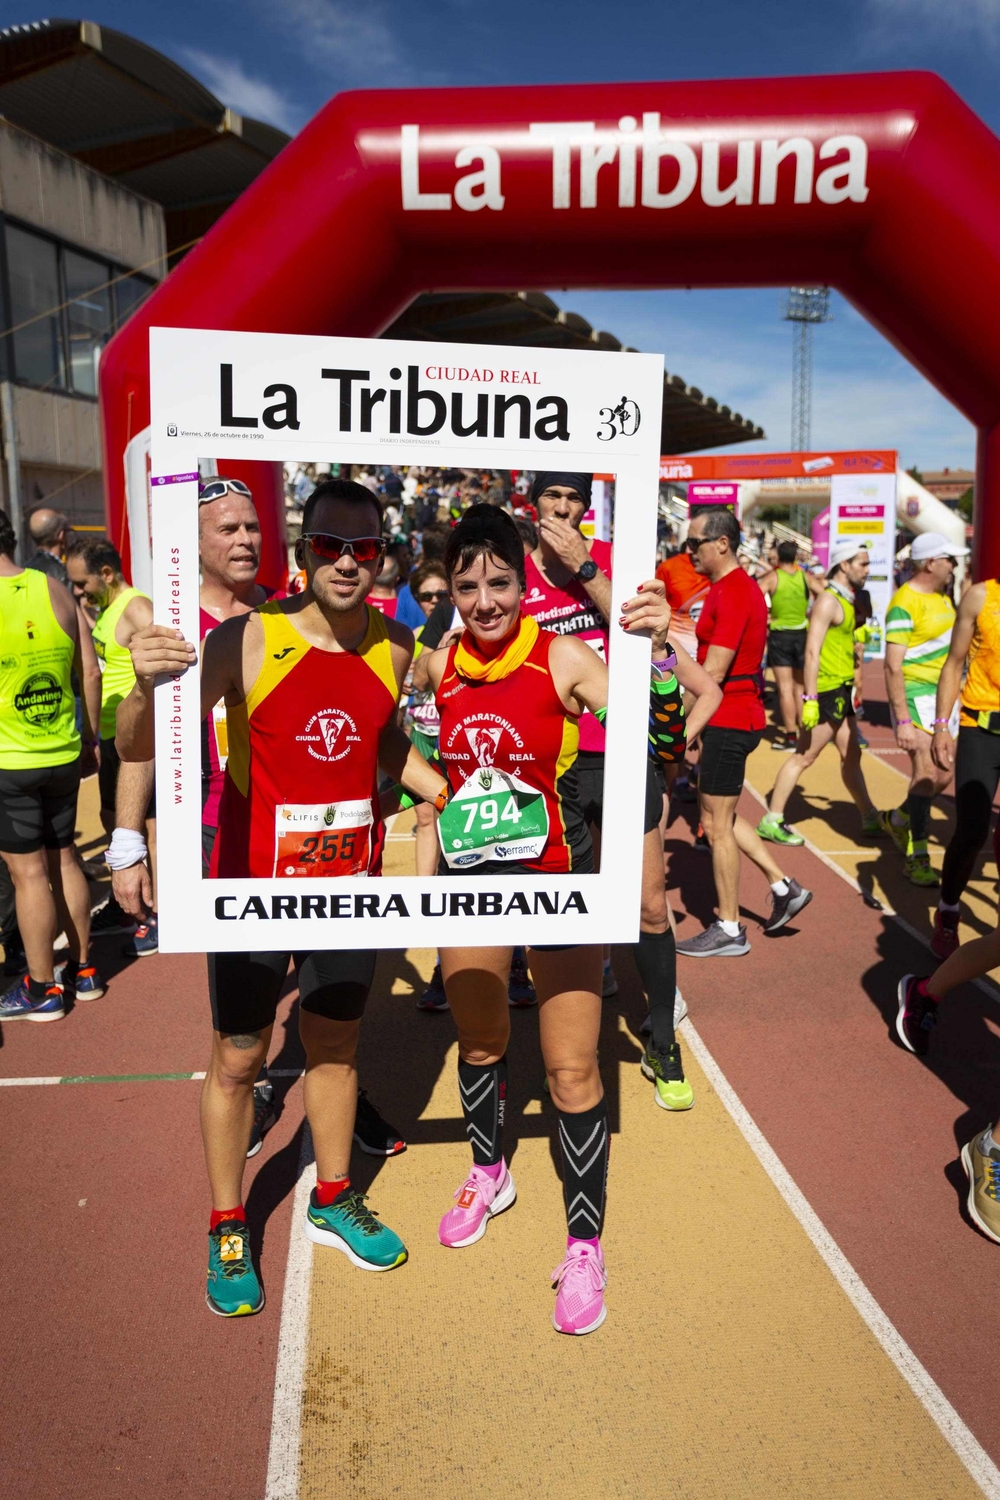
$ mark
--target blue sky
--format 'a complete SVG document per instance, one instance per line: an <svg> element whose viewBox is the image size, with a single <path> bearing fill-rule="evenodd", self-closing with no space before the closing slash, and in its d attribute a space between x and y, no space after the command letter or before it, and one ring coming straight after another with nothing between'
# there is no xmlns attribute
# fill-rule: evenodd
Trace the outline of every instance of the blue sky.
<svg viewBox="0 0 1000 1500"><path fill-rule="evenodd" d="M683 0L511 0L487 6L480 0L246 0L242 3L135 0L99 0L78 14L138 37L186 66L230 106L294 132L334 93L346 88L744 77L922 67L940 72L993 129L1000 132L1000 0L828 0L824 5L788 0ZM643 293L563 292L553 287L556 299L635 347L665 353L667 368L766 427L764 449L788 446L790 419L791 328L780 321L776 290ZM974 430L841 297L832 297L834 321L816 331L813 424L814 447L897 446L906 466L973 466ZM38 18L1 0L4 25Z"/></svg>

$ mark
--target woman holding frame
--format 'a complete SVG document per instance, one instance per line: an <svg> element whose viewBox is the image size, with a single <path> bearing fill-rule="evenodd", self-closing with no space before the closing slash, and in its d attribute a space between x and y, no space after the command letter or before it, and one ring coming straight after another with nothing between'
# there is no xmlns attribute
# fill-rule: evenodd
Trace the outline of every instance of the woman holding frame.
<svg viewBox="0 0 1000 1500"><path fill-rule="evenodd" d="M442 853L439 873L498 876L590 872L594 867L590 835L576 799L574 773L578 718L587 708L603 721L607 704L607 667L601 657L578 639L542 630L520 607L525 584L522 542L510 517L491 506L473 506L450 536L444 560L451 595L465 626L460 640L430 657L429 675L440 713L440 755L453 792L438 824ZM608 1115L596 1056L601 1017L601 946L573 945L530 947L528 960L538 995L540 1038L550 1094L558 1116L568 1234L566 1256L552 1276L558 1287L553 1322L558 1332L591 1333L604 1321L606 1274L600 1240L605 1204L609 1138ZM507 993L510 947L442 949L441 964L447 996L459 1033L459 1087L474 1164L439 1227L441 1244L461 1249L481 1239L491 1218L513 1204L517 1193L501 1149L507 1082L506 1050L510 1029ZM651 632L653 659L664 658L670 615L660 585L653 580L623 606L622 629ZM664 683L654 671L658 707L656 734L683 751L683 722L675 678Z"/></svg>

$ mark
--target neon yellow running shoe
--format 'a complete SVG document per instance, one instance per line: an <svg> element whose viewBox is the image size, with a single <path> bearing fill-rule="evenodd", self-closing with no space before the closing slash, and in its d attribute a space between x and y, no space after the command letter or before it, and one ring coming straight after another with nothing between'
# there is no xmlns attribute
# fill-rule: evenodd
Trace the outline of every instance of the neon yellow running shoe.
<svg viewBox="0 0 1000 1500"><path fill-rule="evenodd" d="M879 835L890 839L904 856L907 854L910 830L910 823L909 818L900 826L893 822L893 810L884 810L877 813ZM863 832L868 832L866 827Z"/></svg>
<svg viewBox="0 0 1000 1500"><path fill-rule="evenodd" d="M664 1052L659 1052L649 1043L639 1063L644 1076L655 1084L654 1099L657 1106L670 1111L682 1111L690 1109L694 1102L693 1089L684 1076L680 1045L675 1042Z"/></svg>
<svg viewBox="0 0 1000 1500"><path fill-rule="evenodd" d="M757 827L758 836L765 840L788 846L800 846L804 844L804 838L785 822L781 815L769 811L765 813Z"/></svg>
<svg viewBox="0 0 1000 1500"><path fill-rule="evenodd" d="M904 859L904 874L909 881L918 887L936 887L940 885L940 877L931 864L927 852L907 854Z"/></svg>

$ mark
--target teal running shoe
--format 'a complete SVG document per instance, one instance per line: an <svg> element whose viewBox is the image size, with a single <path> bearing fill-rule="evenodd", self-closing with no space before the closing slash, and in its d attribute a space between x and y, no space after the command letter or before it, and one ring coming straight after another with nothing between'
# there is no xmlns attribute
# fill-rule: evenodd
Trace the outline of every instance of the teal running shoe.
<svg viewBox="0 0 1000 1500"><path fill-rule="evenodd" d="M788 825L779 814L767 812L761 820L757 827L757 833L762 839L786 846L800 846L804 844L804 838Z"/></svg>
<svg viewBox="0 0 1000 1500"><path fill-rule="evenodd" d="M265 1296L252 1264L246 1223L239 1220L223 1220L209 1235L209 1260L206 1297L207 1306L215 1314L226 1317L246 1316L259 1312L264 1306Z"/></svg>
<svg viewBox="0 0 1000 1500"><path fill-rule="evenodd" d="M386 1271L403 1264L407 1259L407 1250L399 1237L379 1220L376 1212L366 1205L364 1193L347 1188L328 1207L321 1207L316 1203L315 1192L311 1194L305 1222L305 1236L314 1243L338 1249L358 1268L373 1271Z"/></svg>

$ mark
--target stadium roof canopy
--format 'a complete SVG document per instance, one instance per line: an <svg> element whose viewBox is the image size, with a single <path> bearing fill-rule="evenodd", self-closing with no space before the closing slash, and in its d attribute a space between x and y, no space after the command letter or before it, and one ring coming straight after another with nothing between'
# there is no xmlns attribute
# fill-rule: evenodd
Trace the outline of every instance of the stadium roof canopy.
<svg viewBox="0 0 1000 1500"><path fill-rule="evenodd" d="M86 20L48 19L0 30L0 115L163 207L169 259L174 261L199 239L288 142L286 133L228 108L192 76L165 55L122 33ZM538 292L432 293L420 296L386 332L387 337L566 348L617 350L622 343ZM764 430L675 375L665 376L661 452L678 453L763 438Z"/></svg>

